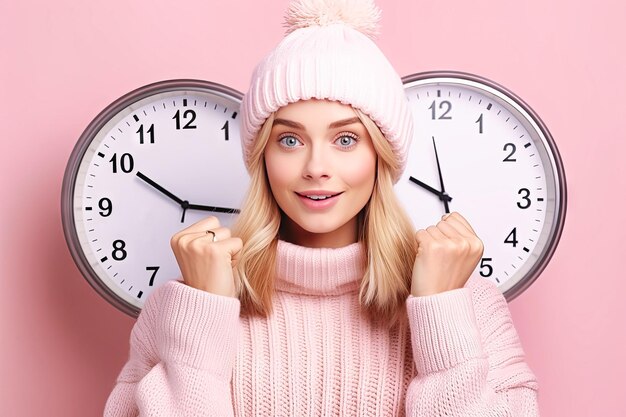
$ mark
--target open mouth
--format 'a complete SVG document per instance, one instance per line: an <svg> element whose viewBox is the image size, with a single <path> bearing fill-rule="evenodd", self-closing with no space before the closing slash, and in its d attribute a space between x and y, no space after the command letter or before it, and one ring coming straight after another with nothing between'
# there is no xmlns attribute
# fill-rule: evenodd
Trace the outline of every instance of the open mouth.
<svg viewBox="0 0 626 417"><path fill-rule="evenodd" d="M341 194L341 193L318 195L306 195L298 193L295 194L297 194L301 197L306 198L310 200L317 201L323 201Z"/></svg>

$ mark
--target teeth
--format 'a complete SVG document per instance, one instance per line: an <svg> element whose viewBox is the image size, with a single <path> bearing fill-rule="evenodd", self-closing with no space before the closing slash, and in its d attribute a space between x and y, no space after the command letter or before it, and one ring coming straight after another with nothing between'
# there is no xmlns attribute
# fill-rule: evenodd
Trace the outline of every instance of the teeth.
<svg viewBox="0 0 626 417"><path fill-rule="evenodd" d="M323 200L327 198L331 197L331 195L324 196L320 195L312 195L310 196L306 196L310 199L317 200Z"/></svg>

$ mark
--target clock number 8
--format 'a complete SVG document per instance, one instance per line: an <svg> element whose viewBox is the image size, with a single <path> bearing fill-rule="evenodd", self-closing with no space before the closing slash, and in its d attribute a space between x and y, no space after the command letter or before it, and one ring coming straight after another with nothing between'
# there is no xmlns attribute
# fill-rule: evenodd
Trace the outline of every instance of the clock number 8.
<svg viewBox="0 0 626 417"><path fill-rule="evenodd" d="M115 240L112 245L114 249L112 253L112 256L114 260L119 261L124 260L127 256L127 252L124 250L125 246L125 242L122 240Z"/></svg>

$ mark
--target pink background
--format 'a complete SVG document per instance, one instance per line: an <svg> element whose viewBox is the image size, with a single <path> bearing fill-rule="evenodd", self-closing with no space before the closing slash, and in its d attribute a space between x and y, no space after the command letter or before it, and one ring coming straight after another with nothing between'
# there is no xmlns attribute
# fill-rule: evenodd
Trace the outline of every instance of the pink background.
<svg viewBox="0 0 626 417"><path fill-rule="evenodd" d="M245 91L254 64L282 38L282 13L288 0L260 2L129 0L89 1L4 1L0 2L0 116L2 132L0 159L1 212L0 349L0 416L98 416L127 356L129 334L134 321L102 300L83 279L67 251L60 220L60 195L62 178L69 154L86 125L107 105L130 90L162 79L201 78ZM620 0L594 2L547 0L405 1L378 0L383 12L380 46L401 75L430 70L457 70L480 74L511 89L533 107L550 129L562 154L568 182L569 202L564 234L551 262L535 284L509 305L529 363L539 378L541 416L626 416L625 388L626 310L623 294L626 288L622 266L624 242L626 119L625 6Z"/></svg>

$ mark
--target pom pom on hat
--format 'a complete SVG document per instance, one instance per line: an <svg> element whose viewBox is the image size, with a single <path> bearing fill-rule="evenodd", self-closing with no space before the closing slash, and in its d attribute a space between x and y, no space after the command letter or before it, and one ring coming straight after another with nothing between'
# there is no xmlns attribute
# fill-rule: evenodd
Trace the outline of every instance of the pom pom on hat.
<svg viewBox="0 0 626 417"><path fill-rule="evenodd" d="M381 13L380 9L376 6L372 0L297 0L291 2L286 12L284 26L288 34L298 29L313 26L323 26L335 23L343 23L355 29L374 40L379 33L379 24Z"/></svg>
<svg viewBox="0 0 626 417"><path fill-rule="evenodd" d="M377 31L380 11L371 0L294 0L287 10L285 20L288 35L255 67L248 92L244 95L241 107L241 137L245 163L248 168L251 151L260 129L270 115L282 107L300 100L316 99L337 101L362 111L378 126L390 145L398 163L398 169L393 173L394 181L398 181L406 165L406 160L413 133L413 121L401 79L372 39Z"/></svg>

